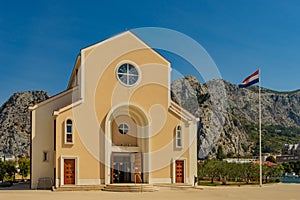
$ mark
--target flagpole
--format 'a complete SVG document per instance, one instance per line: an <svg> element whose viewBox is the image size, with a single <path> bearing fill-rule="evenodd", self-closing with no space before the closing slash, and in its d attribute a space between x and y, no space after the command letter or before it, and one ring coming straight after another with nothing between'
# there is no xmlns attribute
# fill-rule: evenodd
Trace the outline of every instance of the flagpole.
<svg viewBox="0 0 300 200"><path fill-rule="evenodd" d="M261 117L262 119L261 112L261 72L259 67L259 155L260 163L259 161L260 165L259 164L260 172L260 187L262 187L262 159L262 142L261 127L262 129L261 125L262 121Z"/></svg>
<svg viewBox="0 0 300 200"><path fill-rule="evenodd" d="M261 77L260 66L257 71L246 78L242 83L243 84L239 84L239 88L245 88L250 86L258 82L259 84L259 90L258 95L259 100L258 104L259 108L259 184L261 188L262 186L262 129L262 117L261 98Z"/></svg>

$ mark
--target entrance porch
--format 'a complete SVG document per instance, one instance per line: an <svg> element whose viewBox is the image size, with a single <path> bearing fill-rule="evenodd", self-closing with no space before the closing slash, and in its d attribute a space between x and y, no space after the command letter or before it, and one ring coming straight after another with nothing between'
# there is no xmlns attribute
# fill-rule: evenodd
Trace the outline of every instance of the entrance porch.
<svg viewBox="0 0 300 200"><path fill-rule="evenodd" d="M142 155L142 153L136 152L134 152L126 153L122 152L113 152L112 154L112 158L111 175L112 173L111 179L111 183L143 183L144 178L143 177Z"/></svg>

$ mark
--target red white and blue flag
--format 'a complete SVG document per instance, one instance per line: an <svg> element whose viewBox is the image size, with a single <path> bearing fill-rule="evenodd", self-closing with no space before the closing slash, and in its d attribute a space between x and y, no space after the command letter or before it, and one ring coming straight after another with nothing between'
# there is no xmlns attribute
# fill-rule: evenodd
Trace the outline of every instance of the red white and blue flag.
<svg viewBox="0 0 300 200"><path fill-rule="evenodd" d="M257 71L253 73L253 74L249 76L240 84L239 83L239 88L245 88L250 86L254 84L259 82L259 70L257 70Z"/></svg>

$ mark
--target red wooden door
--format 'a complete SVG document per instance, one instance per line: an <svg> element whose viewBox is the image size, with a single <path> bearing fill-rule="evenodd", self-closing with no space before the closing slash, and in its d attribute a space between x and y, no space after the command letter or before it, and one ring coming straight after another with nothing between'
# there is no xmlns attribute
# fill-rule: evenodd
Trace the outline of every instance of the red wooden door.
<svg viewBox="0 0 300 200"><path fill-rule="evenodd" d="M134 182L137 183L143 183L142 172L142 153L132 153L134 154L130 154L134 156L134 171L135 169L134 177L135 175L134 179Z"/></svg>
<svg viewBox="0 0 300 200"><path fill-rule="evenodd" d="M184 183L184 161L180 160L177 160L176 163L176 183Z"/></svg>
<svg viewBox="0 0 300 200"><path fill-rule="evenodd" d="M75 159L65 159L64 162L64 184L75 184Z"/></svg>

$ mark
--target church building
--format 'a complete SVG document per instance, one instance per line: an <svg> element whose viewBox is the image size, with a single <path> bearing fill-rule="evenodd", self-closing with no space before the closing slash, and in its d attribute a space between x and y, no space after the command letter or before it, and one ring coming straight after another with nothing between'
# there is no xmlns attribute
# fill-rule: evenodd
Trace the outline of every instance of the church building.
<svg viewBox="0 0 300 200"><path fill-rule="evenodd" d="M66 90L30 108L31 112L31 189L38 188L41 181L47 178L52 181L52 186L61 187L68 185L78 186L83 185L94 185L122 183L143 183L147 184L166 183L180 183L193 184L194 178L197 174L197 122L200 120L171 100L170 90L171 72L171 63L163 57L129 30L111 38L82 49L78 55Z"/></svg>

